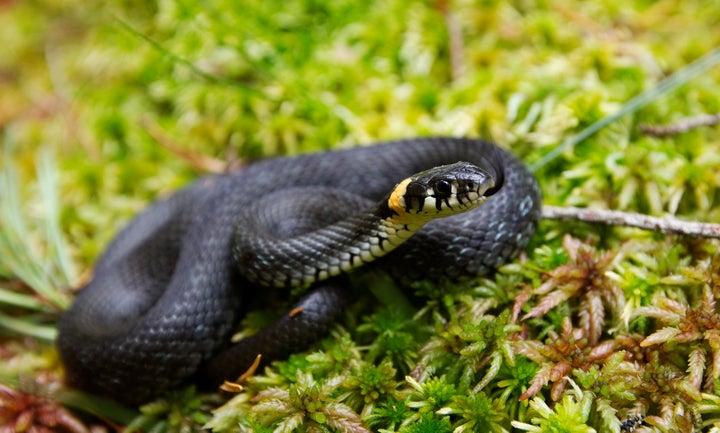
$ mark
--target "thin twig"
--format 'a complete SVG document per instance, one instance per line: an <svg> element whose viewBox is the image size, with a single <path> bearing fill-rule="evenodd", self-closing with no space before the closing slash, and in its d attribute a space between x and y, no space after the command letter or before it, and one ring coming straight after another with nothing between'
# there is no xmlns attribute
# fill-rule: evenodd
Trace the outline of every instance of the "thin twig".
<svg viewBox="0 0 720 433"><path fill-rule="evenodd" d="M543 218L564 221L578 221L608 225L626 226L655 231L667 234L676 234L693 237L720 238L720 224L686 221L671 217L658 218L642 214L618 211L569 207L560 207L543 205Z"/></svg>
<svg viewBox="0 0 720 433"><path fill-rule="evenodd" d="M193 152L185 148L171 139L156 123L146 118L142 118L140 124L145 130L156 142L175 155L188 162L191 168L198 173L223 173L237 170L243 165L243 161L231 158L228 162L197 152Z"/></svg>
<svg viewBox="0 0 720 433"><path fill-rule="evenodd" d="M209 73L203 70L194 63L189 60L179 56L168 50L158 42L134 27L118 16L113 15L114 20L126 31L144 41L159 52L174 62L185 66L196 75L210 82L234 87L242 89L250 93L261 95L267 99L267 95L255 88L237 81Z"/></svg>
<svg viewBox="0 0 720 433"><path fill-rule="evenodd" d="M452 11L450 7L449 0L438 0L435 5L436 9L443 15L448 35L449 42L448 44L451 78L453 81L457 81L463 74L465 70L464 53L464 43L461 25L456 16Z"/></svg>
<svg viewBox="0 0 720 433"><path fill-rule="evenodd" d="M660 137L680 134L699 127L706 126L711 126L720 123L720 113L715 114L705 114L692 117L683 118L674 123L666 125L657 125L643 124L639 125L639 129L645 134Z"/></svg>

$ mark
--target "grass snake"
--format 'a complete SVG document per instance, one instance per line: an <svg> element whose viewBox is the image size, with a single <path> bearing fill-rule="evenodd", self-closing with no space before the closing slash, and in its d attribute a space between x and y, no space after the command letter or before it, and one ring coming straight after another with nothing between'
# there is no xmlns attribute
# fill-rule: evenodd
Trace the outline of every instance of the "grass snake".
<svg viewBox="0 0 720 433"><path fill-rule="evenodd" d="M345 273L372 261L400 281L441 280L488 274L525 248L540 218L541 197L537 182L521 161L492 143L477 139L432 137L402 140L362 147L271 159L252 164L237 172L206 177L146 208L123 229L96 262L94 275L59 322L58 347L70 385L127 403L144 402L163 390L196 377L214 383L238 377L260 352L265 359L281 358L308 347L335 322L345 306ZM290 313L256 334L233 344L229 341L245 306L271 286L283 287L313 283Z"/></svg>

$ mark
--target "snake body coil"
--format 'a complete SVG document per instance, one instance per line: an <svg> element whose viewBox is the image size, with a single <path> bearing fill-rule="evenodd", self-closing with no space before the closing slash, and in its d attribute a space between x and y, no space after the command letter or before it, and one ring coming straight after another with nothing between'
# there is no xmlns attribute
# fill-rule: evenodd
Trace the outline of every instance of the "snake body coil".
<svg viewBox="0 0 720 433"><path fill-rule="evenodd" d="M116 238L96 263L95 275L60 321L58 345L70 385L130 403L138 403L197 374L216 382L236 378L260 352L267 358L279 358L304 348L326 330L343 308L343 281L332 277L335 268L345 270L390 252L377 263L400 280L439 280L487 274L525 248L540 218L540 191L534 178L520 161L491 143L482 140L447 138L420 138L337 151L273 159L251 165L236 173L202 179L142 212ZM388 195L394 185L417 172L459 161L468 161L495 183L475 192L475 183L459 194L461 204L469 195L482 200L493 194L483 206L464 213L430 221L408 239L386 250L376 228L401 212L382 204L389 202L412 209L410 190L402 197ZM257 334L231 346L229 339L244 306L259 292L257 284L272 285L299 284L327 279L298 302L295 311ZM279 237L312 231L304 241L291 242L282 247L299 257L297 267L262 236L255 236L262 230ZM436 199L437 209L455 206L459 203ZM390 232L408 225L400 218ZM288 268L285 275L277 277L282 267Z"/></svg>

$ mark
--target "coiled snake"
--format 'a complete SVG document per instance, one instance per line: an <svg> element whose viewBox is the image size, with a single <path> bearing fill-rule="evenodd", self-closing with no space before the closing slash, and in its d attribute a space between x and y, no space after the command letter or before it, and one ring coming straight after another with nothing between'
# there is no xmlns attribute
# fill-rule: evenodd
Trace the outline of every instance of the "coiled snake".
<svg viewBox="0 0 720 433"><path fill-rule="evenodd" d="M518 159L487 141L457 138L418 138L344 150L273 159L250 165L237 173L208 177L150 206L123 229L96 263L94 276L59 322L58 347L71 385L127 403L143 402L162 390L199 375L213 382L237 378L260 352L264 358L280 358L307 347L335 321L343 306L343 278L335 276L387 254L375 263L401 280L441 280L486 274L513 257L527 245L540 217L540 193L535 179ZM256 334L232 345L229 339L245 304L268 286L290 286L315 283L290 314Z"/></svg>

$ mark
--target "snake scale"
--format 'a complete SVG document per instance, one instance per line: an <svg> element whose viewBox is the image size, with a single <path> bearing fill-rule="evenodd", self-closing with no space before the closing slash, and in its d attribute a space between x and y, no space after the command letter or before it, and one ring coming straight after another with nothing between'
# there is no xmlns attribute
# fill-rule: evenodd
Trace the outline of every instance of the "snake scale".
<svg viewBox="0 0 720 433"><path fill-rule="evenodd" d="M216 383L235 378L248 368L258 353L265 359L277 359L306 348L331 326L343 310L347 290L343 271L374 260L375 256L387 254L373 263L401 281L454 279L487 274L519 253L526 246L540 219L541 197L537 182L521 161L490 142L477 139L432 137L392 141L362 147L271 159L249 165L238 172L206 177L149 206L124 228L97 261L93 277L60 320L58 346L70 385L126 403L144 402L161 391L192 379ZM457 206L471 197L487 202L476 209L428 222L413 235L400 236L402 243L366 224L386 224L386 215L400 219L385 229L398 234L409 224L397 215L405 210L423 209L422 198L413 205L408 178L417 172L460 161L479 167L481 182L489 182L482 191L471 180L469 189L458 190L458 201L452 203L437 197L426 202L428 210ZM246 306L267 290L264 286L297 285L321 279L298 301L291 313L252 336L233 344L229 340ZM283 248L289 253L299 253L301 259L286 259L260 231L276 239L304 235L301 241L289 240ZM275 278L274 269L287 268L284 276ZM438 183L435 191L450 190L449 185ZM249 242L250 246L239 251L238 242ZM297 260L303 272L290 266ZM323 234L323 226L337 227ZM332 251L335 244L344 251Z"/></svg>

